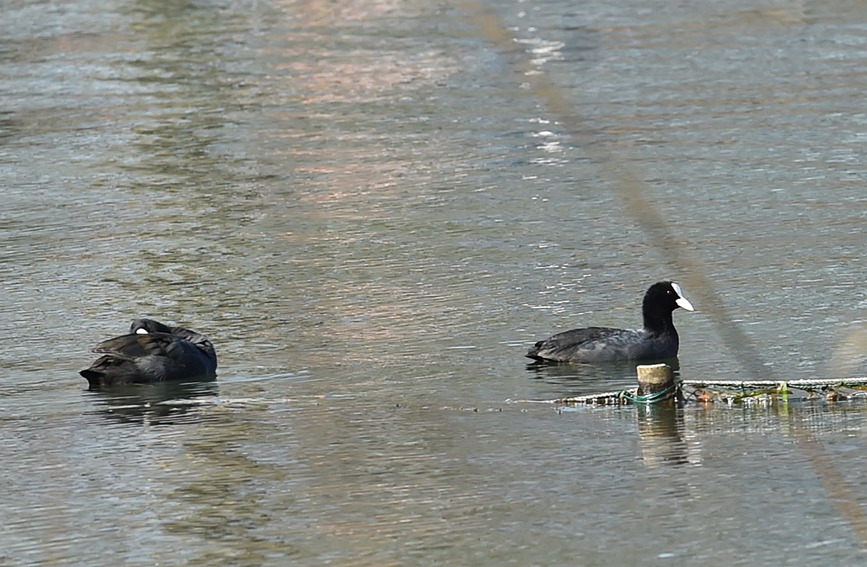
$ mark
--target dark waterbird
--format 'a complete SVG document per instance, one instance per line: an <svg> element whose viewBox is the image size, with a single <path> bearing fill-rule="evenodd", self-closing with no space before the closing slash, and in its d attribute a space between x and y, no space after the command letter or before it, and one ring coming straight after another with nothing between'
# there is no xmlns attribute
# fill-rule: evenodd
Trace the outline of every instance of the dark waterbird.
<svg viewBox="0 0 867 567"><path fill-rule="evenodd" d="M210 380L216 377L217 359L213 345L207 338L196 332L180 327L171 327L150 319L138 319L132 323L129 334L124 335L101 342L91 351L102 355L88 368L81 370L80 374L89 381L91 389L123 384L192 380Z"/></svg>
<svg viewBox="0 0 867 567"><path fill-rule="evenodd" d="M572 362L655 361L676 358L679 346L679 338L673 323L672 312L679 307L693 312L693 307L684 296L680 286L675 282L664 281L653 284L647 291L642 302L643 328L634 330L600 327L589 327L562 332L535 344L525 356L541 362Z"/></svg>

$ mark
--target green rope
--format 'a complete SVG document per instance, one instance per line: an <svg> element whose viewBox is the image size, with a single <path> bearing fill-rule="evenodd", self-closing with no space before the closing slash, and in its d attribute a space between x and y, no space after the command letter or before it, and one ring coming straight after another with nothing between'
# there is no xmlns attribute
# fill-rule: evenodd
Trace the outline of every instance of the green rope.
<svg viewBox="0 0 867 567"><path fill-rule="evenodd" d="M634 404L651 404L660 402L668 399L673 396L678 386L676 382L666 389L647 395L640 395L634 394L630 391L624 391L620 393L620 397Z"/></svg>

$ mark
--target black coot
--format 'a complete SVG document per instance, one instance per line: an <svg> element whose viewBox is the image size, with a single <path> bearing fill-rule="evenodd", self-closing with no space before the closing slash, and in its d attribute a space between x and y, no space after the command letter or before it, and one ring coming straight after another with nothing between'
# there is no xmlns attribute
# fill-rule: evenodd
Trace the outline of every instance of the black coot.
<svg viewBox="0 0 867 567"><path fill-rule="evenodd" d="M120 384L191 380L207 380L215 378L217 363L216 354L212 343L201 334L179 327L171 327L150 319L138 319L131 324L130 333L101 342L92 351L103 355L88 368L79 372L88 381L92 389Z"/></svg>
<svg viewBox="0 0 867 567"><path fill-rule="evenodd" d="M564 362L652 361L676 358L679 346L679 338L673 323L672 312L679 307L693 312L693 307L684 296L680 286L675 282L664 281L653 284L647 291L642 302L643 328L635 330L595 327L571 330L557 334L544 341L537 342L525 356L541 361Z"/></svg>

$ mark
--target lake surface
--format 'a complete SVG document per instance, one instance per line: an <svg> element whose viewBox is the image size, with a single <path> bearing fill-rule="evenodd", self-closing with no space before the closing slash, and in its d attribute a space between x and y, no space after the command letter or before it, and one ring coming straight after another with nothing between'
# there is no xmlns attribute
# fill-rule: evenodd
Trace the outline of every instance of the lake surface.
<svg viewBox="0 0 867 567"><path fill-rule="evenodd" d="M867 401L791 401L785 404L689 405L681 409L562 406L553 399L630 387L632 368L528 367L524 354L531 343L562 330L586 325L639 326L641 295L654 280L676 278L698 311L676 311L682 379L779 380L867 376L867 238L867 169L863 163L867 134L867 5L861 2L723 2L407 1L154 0L41 2L10 0L0 24L0 168L3 301L0 305L0 425L3 430L0 565L862 565L867 559ZM93 360L92 345L123 332L140 315L186 326L210 336L219 356L218 381L91 392L77 372Z"/></svg>

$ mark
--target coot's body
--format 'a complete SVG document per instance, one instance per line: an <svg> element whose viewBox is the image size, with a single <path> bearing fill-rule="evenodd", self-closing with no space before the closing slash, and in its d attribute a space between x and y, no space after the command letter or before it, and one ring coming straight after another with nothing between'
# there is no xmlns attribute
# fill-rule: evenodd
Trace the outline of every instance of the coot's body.
<svg viewBox="0 0 867 567"><path fill-rule="evenodd" d="M128 334L101 342L92 351L103 355L88 368L80 371L81 375L87 379L92 389L120 384L192 380L207 380L215 378L217 365L216 353L210 341L199 333L180 327L171 327L150 319L141 319L134 321Z"/></svg>
<svg viewBox="0 0 867 567"><path fill-rule="evenodd" d="M652 285L644 296L642 307L644 325L642 329L632 330L601 327L590 327L563 332L535 344L525 356L543 362L586 362L591 363L621 361L652 361L676 358L679 347L679 338L673 323L672 312L679 307L692 311L693 307L683 296L682 288L674 282L663 281Z"/></svg>

